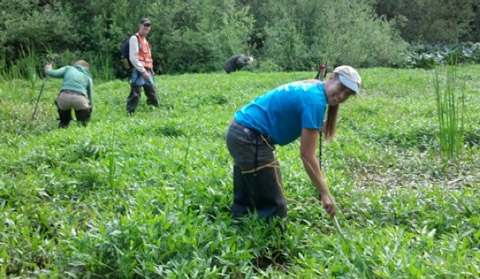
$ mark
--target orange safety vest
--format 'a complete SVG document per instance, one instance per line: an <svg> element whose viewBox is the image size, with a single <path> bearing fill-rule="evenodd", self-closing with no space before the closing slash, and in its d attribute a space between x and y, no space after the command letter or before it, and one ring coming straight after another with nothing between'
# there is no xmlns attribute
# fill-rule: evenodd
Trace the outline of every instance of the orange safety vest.
<svg viewBox="0 0 480 279"><path fill-rule="evenodd" d="M138 54L138 58L144 68L148 69L152 69L153 67L153 61L151 55L151 51L150 46L146 39L145 39L138 33L136 34L140 44L140 48Z"/></svg>

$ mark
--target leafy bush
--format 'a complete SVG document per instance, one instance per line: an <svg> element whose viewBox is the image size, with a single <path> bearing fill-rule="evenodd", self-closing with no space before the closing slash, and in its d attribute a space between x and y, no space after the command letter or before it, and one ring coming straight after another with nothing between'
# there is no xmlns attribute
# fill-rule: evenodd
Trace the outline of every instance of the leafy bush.
<svg viewBox="0 0 480 279"><path fill-rule="evenodd" d="M57 58L56 66L64 66L80 59L90 60L93 75L104 80L112 79L119 60L121 43L138 30L137 20L145 16L152 18L152 26L149 39L151 44L155 70L169 73L221 71L226 58L238 53L253 54L257 61L270 61L281 70L311 70L320 60L332 64L348 63L355 66L388 65L394 62L398 51L405 47L395 34L390 23L375 16L368 0L348 1L325 1L303 0L287 1L227 0L149 1L107 0L89 1L85 3L77 1L34 1L26 0L16 1L1 1L0 26L0 72L8 72L15 68L21 56L21 47L34 49L33 57L44 57L48 54ZM15 69L15 75L28 76L23 72ZM41 70L41 62L36 67Z"/></svg>
<svg viewBox="0 0 480 279"><path fill-rule="evenodd" d="M480 41L480 13L478 12L480 8L480 2L477 0L424 0L420 1L402 0L378 0L375 4L375 8L378 14L386 17L397 22L397 26L403 37L406 41L411 42L433 43L438 41L452 43L462 41Z"/></svg>
<svg viewBox="0 0 480 279"><path fill-rule="evenodd" d="M162 67L166 72L207 72L222 69L224 61L232 55L238 53L248 52L247 45L248 36L252 30L253 19L247 7L238 8L234 0L226 1L209 0L205 1L193 0L179 3L175 2L165 5L158 2L152 4L152 10L157 11L150 16L155 24L153 28L159 28L158 32L151 30L151 42L155 50L154 57L161 61Z"/></svg>
<svg viewBox="0 0 480 279"><path fill-rule="evenodd" d="M305 38L305 33L302 27L304 20L296 18L296 13L295 8L299 9L293 5L289 5L283 1L269 0L263 6L263 11L268 19L264 26L265 34L264 48L260 59L270 59L284 70L293 70L304 69L308 62L309 58L307 52L308 47Z"/></svg>
<svg viewBox="0 0 480 279"><path fill-rule="evenodd" d="M322 61L326 61L331 65L346 64L365 67L384 65L391 65L396 63L398 55L405 49L406 44L398 35L395 31L392 24L375 15L369 1L358 0L356 1L340 0L342 1L325 1L325 6L322 10L319 21L318 32L315 36L314 48L318 50L318 56Z"/></svg>
<svg viewBox="0 0 480 279"><path fill-rule="evenodd" d="M458 63L480 63L480 42L477 43L468 43L446 44L439 43L435 44L418 44L410 45L407 51L402 54L402 60L399 66L405 67L428 68L432 68L436 65L440 65L447 64L452 56L456 57Z"/></svg>
<svg viewBox="0 0 480 279"><path fill-rule="evenodd" d="M461 39L478 40L480 16L474 11L480 7L472 0L462 0L466 8L451 13L448 7L459 5L454 1L448 0L432 9L431 0L421 3L417 1L407 8L408 1L336 0L264 0L196 0L178 1L156 0L131 0L62 1L6 0L0 2L0 75L10 78L23 77L30 79L36 75L42 75L42 62L47 55L55 60L55 66L64 66L80 59L89 60L94 77L106 80L113 79L119 62L121 43L138 30L138 19L147 15L152 21L152 27L149 37L156 72L171 73L222 71L223 63L234 54L241 53L252 54L256 59L256 70L313 70L320 61L329 65L350 64L357 67L386 66L394 65L402 67L431 67L432 63L442 63L447 52L456 51L460 62L479 62L478 44L463 44L458 48L451 45L435 48L428 45L414 45L407 50L405 41L399 36L416 41L457 41ZM429 14L426 19L418 18L422 13ZM418 37L420 33L425 34L425 38ZM414 23L422 24L418 29Z"/></svg>

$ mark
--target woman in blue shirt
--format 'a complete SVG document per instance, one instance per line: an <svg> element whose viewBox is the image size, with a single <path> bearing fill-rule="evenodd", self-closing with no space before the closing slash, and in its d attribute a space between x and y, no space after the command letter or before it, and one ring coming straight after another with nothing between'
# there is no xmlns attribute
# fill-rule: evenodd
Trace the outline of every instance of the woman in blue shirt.
<svg viewBox="0 0 480 279"><path fill-rule="evenodd" d="M275 145L285 145L301 137L301 157L305 169L311 180L321 195L324 207L331 216L335 216L335 208L327 193L328 187L321 172L319 164L315 156L319 133L324 130L326 140L332 140L336 129L336 121L339 104L347 100L351 95L358 94L361 79L357 71L349 66L340 66L334 69L333 73L327 81L310 80L288 83L270 91L254 100L236 112L227 132L227 147L234 160L234 197L232 210L234 217L243 215L250 211L256 210L259 215L268 219L274 216L285 217L287 213L286 202L281 181L279 165L274 155ZM327 118L324 122L324 116L328 106Z"/></svg>

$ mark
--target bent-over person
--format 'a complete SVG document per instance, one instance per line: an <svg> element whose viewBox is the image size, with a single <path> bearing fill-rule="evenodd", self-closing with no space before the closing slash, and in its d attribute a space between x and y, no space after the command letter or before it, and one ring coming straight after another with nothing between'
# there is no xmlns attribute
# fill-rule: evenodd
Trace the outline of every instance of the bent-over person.
<svg viewBox="0 0 480 279"><path fill-rule="evenodd" d="M315 79L295 82L285 84L258 97L236 112L227 132L226 140L228 149L234 160L233 173L233 201L232 210L234 217L242 216L250 211L256 211L259 216L269 219L275 216L284 218L287 214L287 206L282 184L279 164L274 154L277 145L283 146L288 144L300 137L300 155L306 172L314 185L320 193L324 208L332 216L336 215L333 201L329 199L328 186L323 177L319 163L315 155L320 134L324 128L326 140L332 140L336 129L336 122L339 104L345 101L351 96L359 93L361 79L357 71L349 66L341 66L334 69L333 73L325 83ZM328 106L327 121L323 120Z"/></svg>
<svg viewBox="0 0 480 279"><path fill-rule="evenodd" d="M245 56L244 54L238 54L231 57L226 61L224 65L224 69L226 72L228 74L235 71L239 70L248 65L251 65L253 61L253 57L249 56Z"/></svg>
<svg viewBox="0 0 480 279"><path fill-rule="evenodd" d="M72 120L71 112L72 108L75 111L76 119L85 126L90 119L94 104L93 99L93 83L91 75L89 71L90 66L85 60L79 60L72 66L68 66L62 67L54 71L50 62L45 67L45 72L47 76L58 78L63 78L63 82L60 91L59 95L55 102L57 106L60 120L59 124L59 128L67 128Z"/></svg>

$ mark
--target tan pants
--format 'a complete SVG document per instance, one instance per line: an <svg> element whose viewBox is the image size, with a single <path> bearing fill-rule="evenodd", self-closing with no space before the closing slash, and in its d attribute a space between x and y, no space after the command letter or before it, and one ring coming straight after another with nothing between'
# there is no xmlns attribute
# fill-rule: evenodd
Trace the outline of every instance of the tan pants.
<svg viewBox="0 0 480 279"><path fill-rule="evenodd" d="M69 124L72 119L71 114L71 109L74 109L77 120L81 122L85 126L88 121L89 121L91 113L91 107L88 99L84 94L78 93L72 91L62 90L59 96L56 101L57 106L60 120L59 128L68 128Z"/></svg>
<svg viewBox="0 0 480 279"><path fill-rule="evenodd" d="M74 109L75 111L79 110L90 109L90 104L89 100L86 95L81 95L77 93L73 93L72 91L64 90L62 90L57 100L58 104L58 108L65 111L67 110Z"/></svg>

